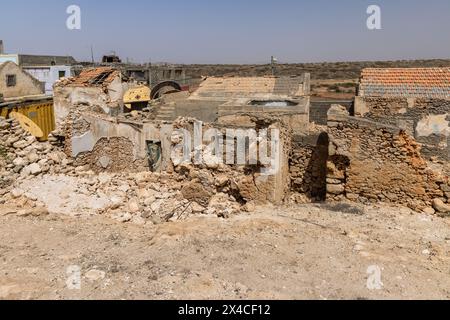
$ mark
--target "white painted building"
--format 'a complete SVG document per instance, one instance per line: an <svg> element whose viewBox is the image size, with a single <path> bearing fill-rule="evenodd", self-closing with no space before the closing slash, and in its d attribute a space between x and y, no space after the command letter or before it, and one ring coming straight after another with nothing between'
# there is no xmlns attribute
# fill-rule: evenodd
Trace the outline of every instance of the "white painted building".
<svg viewBox="0 0 450 320"><path fill-rule="evenodd" d="M67 78L72 76L72 68L69 66L24 66L23 70L27 72L35 78L44 83L45 83L45 95L53 95L53 86L55 82L62 78Z"/></svg>
<svg viewBox="0 0 450 320"><path fill-rule="evenodd" d="M2 63L9 62L13 62L19 65L19 55L15 54L1 54L0 52L0 64Z"/></svg>

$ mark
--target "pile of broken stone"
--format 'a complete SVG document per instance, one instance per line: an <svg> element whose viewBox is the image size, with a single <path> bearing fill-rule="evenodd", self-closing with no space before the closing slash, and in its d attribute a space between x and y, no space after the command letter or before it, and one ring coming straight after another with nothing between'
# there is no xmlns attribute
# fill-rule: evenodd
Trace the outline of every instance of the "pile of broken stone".
<svg viewBox="0 0 450 320"><path fill-rule="evenodd" d="M48 142L40 142L33 136L23 129L19 123L13 119L7 119L0 117L0 187L0 197L3 197L12 190L13 184L37 175L45 173L64 173L71 170L71 162L62 151L57 149Z"/></svg>
<svg viewBox="0 0 450 320"><path fill-rule="evenodd" d="M220 170L213 175L209 170L179 165L173 174L148 172L128 173L96 173L87 166L74 167L72 159L68 158L59 144L54 141L40 142L23 129L18 122L12 119L0 118L0 203L23 208L23 215L47 212L58 214L58 208L53 208L49 199L37 192L33 193L26 189L31 185L59 179L63 182L68 177L77 184L72 195L65 195L69 201L77 202L77 193L94 198L106 199L99 208L84 208L83 202L70 214L77 215L101 214L122 222L134 222L139 224L154 223L184 219L192 215L209 215L227 217L243 210L251 211L252 206L236 199L232 194L239 194L232 187L231 173ZM54 190L56 198L62 190Z"/></svg>
<svg viewBox="0 0 450 320"><path fill-rule="evenodd" d="M118 174L102 174L88 178L92 186L92 190L98 194L106 194L112 203L98 212L121 222L132 222L140 224L149 223L157 224L163 222L178 220L184 220L193 215L207 215L225 217L239 213L242 207L233 197L223 193L215 193L215 190L207 190L212 186L204 186L200 181L195 179L187 181L186 176L177 173L171 174L163 173L141 172L140 173Z"/></svg>

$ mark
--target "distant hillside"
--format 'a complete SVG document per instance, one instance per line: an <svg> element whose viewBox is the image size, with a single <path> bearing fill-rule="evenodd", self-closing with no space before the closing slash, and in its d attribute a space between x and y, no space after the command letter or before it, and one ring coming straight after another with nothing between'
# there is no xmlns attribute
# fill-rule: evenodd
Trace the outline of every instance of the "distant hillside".
<svg viewBox="0 0 450 320"><path fill-rule="evenodd" d="M312 80L347 79L355 79L359 78L362 69L369 67L389 68L396 67L450 67L450 59L438 59L434 60L393 61L357 62L341 62L286 64L280 64L276 66L276 75L298 75L307 72L311 73ZM190 78L199 78L202 76L256 76L271 75L271 70L270 65L212 65L206 64L204 65L185 65L187 76Z"/></svg>

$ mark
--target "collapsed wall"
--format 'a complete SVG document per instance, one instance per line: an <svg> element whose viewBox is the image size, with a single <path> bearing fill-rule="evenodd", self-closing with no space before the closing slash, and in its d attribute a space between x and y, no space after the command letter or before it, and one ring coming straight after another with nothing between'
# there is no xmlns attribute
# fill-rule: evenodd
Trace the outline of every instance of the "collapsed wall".
<svg viewBox="0 0 450 320"><path fill-rule="evenodd" d="M343 107L335 106L329 111L328 128L330 143L327 171L327 186L328 200L339 200L346 199L365 203L378 201L404 205L416 210L423 210L430 211L432 206L439 211L447 211L448 208L442 208L446 203L450 203L450 190L446 168L438 163L429 163L421 156L421 145L414 140L406 131L397 127L371 121L366 119L351 117Z"/></svg>
<svg viewBox="0 0 450 320"><path fill-rule="evenodd" d="M54 110L57 127L64 121L71 111L82 107L86 107L95 112L111 115L118 115L122 110L124 105L123 100L123 96L132 84L128 83L126 78L124 78L120 71L109 67L100 67L98 68L89 68L82 71L79 76L58 81L54 86Z"/></svg>
<svg viewBox="0 0 450 320"><path fill-rule="evenodd" d="M290 182L288 161L291 149L291 133L289 128L276 117L250 117L246 127L238 123L233 126L214 123L204 123L192 118L180 118L170 123L155 121L135 121L118 117L112 117L79 109L70 113L66 120L61 134L65 142L64 150L69 157L73 158L74 165L85 171L91 170L97 174L107 173L111 174L130 173L173 174L173 179L167 181L169 185L175 180L181 179L184 183L178 195L194 208L196 212L214 213L220 216L227 216L243 210L249 210L256 205L267 203L282 203L289 193ZM229 129L240 130L244 133L244 164L237 163L237 154L233 155L232 163L227 162L227 150L229 139ZM277 151L278 158L264 164L259 161L251 163L249 150L254 150L258 156L263 138L259 133L266 130L268 134L268 157L272 157L272 152ZM180 157L188 161L175 162L173 156L177 144L183 144L183 136L180 131L186 133L189 138L189 150ZM219 163L214 162L208 148L220 139L222 143L221 155ZM271 148L271 130L279 130L277 150ZM237 137L232 137L233 148L237 148L239 144ZM195 162L196 153L202 154L200 163ZM214 136L208 136L207 131L215 130ZM267 172L273 168L275 172Z"/></svg>
<svg viewBox="0 0 450 320"><path fill-rule="evenodd" d="M245 127L239 126L235 127L223 126L216 124L204 124L194 119L178 119L174 124L174 129L186 130L189 137L202 139L200 146L195 146L195 140L191 141L194 147L189 149L188 163L194 168L209 171L214 177L218 174L223 182L217 191L224 192L219 189L226 186L226 192L232 195L237 195L237 199L243 203L251 202L257 204L270 203L282 203L288 194L290 185L289 166L289 157L291 149L291 132L280 119L272 117L249 117L253 126ZM171 141L176 144L182 144L185 137L179 137L175 130ZM175 172L179 170L179 166L185 163L174 163ZM211 140L208 131L212 129L215 136ZM200 161L196 161L196 155L202 153ZM225 180L223 173L229 177ZM232 150L232 155L227 151ZM243 134L238 137L239 132ZM240 150L244 154L239 154ZM242 157L241 161L237 160Z"/></svg>

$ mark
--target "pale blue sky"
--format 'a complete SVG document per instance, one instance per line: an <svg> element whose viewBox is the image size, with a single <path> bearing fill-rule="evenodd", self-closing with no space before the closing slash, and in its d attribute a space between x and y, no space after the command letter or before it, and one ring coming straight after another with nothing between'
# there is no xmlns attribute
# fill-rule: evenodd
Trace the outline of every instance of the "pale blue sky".
<svg viewBox="0 0 450 320"><path fill-rule="evenodd" d="M193 0L149 1L139 0L120 1L54 0L28 1L22 0L3 0L0 6L0 39L4 39L6 50L10 53L51 54L71 55L80 60L90 60L90 45L93 44L96 58L114 50L124 59L129 58L136 62L154 61L165 61L183 63L266 63L273 54L282 62L303 62L432 58L450 58L450 0L378 0L309 0L236 0L220 1ZM82 10L82 30L69 32L65 25L67 17L66 9L69 4L78 4ZM381 5L383 30L369 31L366 27L366 10L369 4Z"/></svg>

